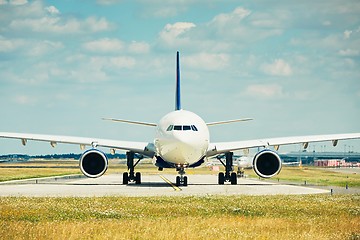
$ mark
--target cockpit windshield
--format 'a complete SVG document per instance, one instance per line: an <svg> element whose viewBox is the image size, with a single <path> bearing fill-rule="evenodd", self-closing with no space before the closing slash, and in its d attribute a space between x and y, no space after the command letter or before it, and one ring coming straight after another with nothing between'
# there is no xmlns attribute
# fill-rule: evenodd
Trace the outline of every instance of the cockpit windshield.
<svg viewBox="0 0 360 240"><path fill-rule="evenodd" d="M174 131L172 130L177 131L198 131L197 127L194 125L169 125L167 129L167 131Z"/></svg>
<svg viewBox="0 0 360 240"><path fill-rule="evenodd" d="M188 125L184 125L183 128L184 131L191 130L191 127Z"/></svg>

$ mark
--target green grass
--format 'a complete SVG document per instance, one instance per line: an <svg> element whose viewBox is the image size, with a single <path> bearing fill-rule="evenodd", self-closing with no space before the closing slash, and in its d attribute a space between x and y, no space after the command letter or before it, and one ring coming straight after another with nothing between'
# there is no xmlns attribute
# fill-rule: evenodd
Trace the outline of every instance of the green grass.
<svg viewBox="0 0 360 240"><path fill-rule="evenodd" d="M0 239L238 239L242 238L249 239L358 239L360 235L360 195L308 195L306 196L220 196L192 197L119 197L85 198L18 198L12 197L0 198Z"/></svg>
<svg viewBox="0 0 360 240"><path fill-rule="evenodd" d="M333 171L330 169L326 169L315 167L305 167L301 168L297 167L283 167L280 174L270 179L271 180L289 181L293 182L302 183L307 182L307 184L321 185L332 186L339 186L344 187L346 184L350 187L360 187L360 174L353 174L337 172ZM255 173L251 170L246 170L246 174L252 177L257 177Z"/></svg>

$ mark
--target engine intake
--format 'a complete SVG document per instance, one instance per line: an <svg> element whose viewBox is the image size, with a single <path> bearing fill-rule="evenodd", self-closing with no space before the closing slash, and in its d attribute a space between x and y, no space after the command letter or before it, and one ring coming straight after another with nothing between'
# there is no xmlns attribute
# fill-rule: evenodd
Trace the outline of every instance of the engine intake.
<svg viewBox="0 0 360 240"><path fill-rule="evenodd" d="M259 152L254 156L253 163L254 170L257 175L264 178L270 178L276 175L280 172L282 166L280 157L277 153L268 149L266 149Z"/></svg>
<svg viewBox="0 0 360 240"><path fill-rule="evenodd" d="M108 160L106 156L102 151L95 149L91 149L89 150L84 152L80 158L80 162L79 163L81 172L86 176L92 178L96 178L102 176L106 171L108 167Z"/></svg>

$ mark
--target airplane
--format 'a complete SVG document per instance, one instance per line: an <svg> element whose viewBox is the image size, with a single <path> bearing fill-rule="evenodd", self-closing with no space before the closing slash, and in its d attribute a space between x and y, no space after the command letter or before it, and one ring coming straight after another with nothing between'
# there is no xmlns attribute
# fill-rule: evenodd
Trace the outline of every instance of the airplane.
<svg viewBox="0 0 360 240"><path fill-rule="evenodd" d="M176 186L188 186L188 180L185 169L201 166L207 158L225 154L225 161L218 157L218 159L226 170L218 173L218 184L222 185L226 183L237 184L237 177L233 169L233 152L239 150L247 150L251 148L259 148L252 161L253 169L258 176L264 178L270 178L281 172L282 162L277 152L280 145L295 144L303 144L303 149L307 148L310 142L332 141L333 147L337 145L339 140L360 138L360 133L302 136L261 139L227 142L210 142L209 127L216 125L247 121L252 119L247 118L207 123L195 113L181 109L180 78L180 67L179 52L176 52L176 77L175 110L162 117L158 123L152 123L110 118L105 118L104 120L142 125L155 128L155 136L153 142L136 142L80 137L18 133L0 132L0 138L6 138L19 139L25 147L28 140L49 142L51 146L55 147L57 143L78 144L83 151L79 161L79 166L82 173L89 178L96 178L102 176L108 168L108 160L106 154L97 147L109 148L111 153L120 150L126 151L128 171L123 173L123 185L132 182L136 184L141 184L141 172L135 172L135 168L143 157L149 157L154 159L155 166L161 171L165 168L174 168L179 173L176 177ZM91 146L88 150L84 151L86 146ZM134 156L140 156L136 162Z"/></svg>

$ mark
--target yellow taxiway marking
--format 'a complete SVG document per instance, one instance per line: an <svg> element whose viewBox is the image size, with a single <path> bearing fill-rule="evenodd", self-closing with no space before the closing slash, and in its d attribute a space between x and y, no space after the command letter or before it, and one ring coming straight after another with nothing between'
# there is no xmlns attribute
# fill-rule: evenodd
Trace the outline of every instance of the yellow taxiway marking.
<svg viewBox="0 0 360 240"><path fill-rule="evenodd" d="M159 176L167 183L176 191L180 191L183 189L181 189L175 185L169 180L163 176L161 175Z"/></svg>

